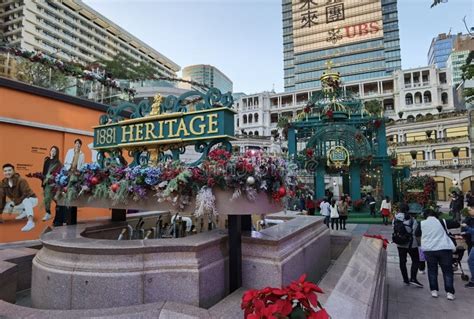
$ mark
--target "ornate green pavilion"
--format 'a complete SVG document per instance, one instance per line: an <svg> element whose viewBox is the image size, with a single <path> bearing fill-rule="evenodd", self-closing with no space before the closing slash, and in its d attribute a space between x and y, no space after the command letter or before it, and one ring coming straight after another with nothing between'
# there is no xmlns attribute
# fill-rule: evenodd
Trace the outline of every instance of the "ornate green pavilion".
<svg viewBox="0 0 474 319"><path fill-rule="evenodd" d="M289 156L296 160L301 167L314 174L315 198L321 199L325 194L325 174L341 174L343 178L343 188L348 191L354 200L361 198L361 179L367 178L367 172L378 172L382 180L381 194L393 197L392 160L387 151L385 124L381 107L372 107L364 106L363 102L340 86L340 74L331 70L331 66L328 62L328 69L321 77L322 90L314 93L304 110L299 116L297 120L289 124L288 135L288 146Z"/></svg>

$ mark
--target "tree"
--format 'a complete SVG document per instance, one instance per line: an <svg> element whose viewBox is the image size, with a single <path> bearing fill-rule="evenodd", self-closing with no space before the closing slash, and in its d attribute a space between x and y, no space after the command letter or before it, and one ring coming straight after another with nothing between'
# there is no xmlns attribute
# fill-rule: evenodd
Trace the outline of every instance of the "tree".
<svg viewBox="0 0 474 319"><path fill-rule="evenodd" d="M464 65L462 67L461 65L462 77L465 80L469 80L474 78L474 65L473 61L474 59L474 51L470 51ZM464 98L466 102L471 102L469 101L474 100L474 88L465 88L463 92Z"/></svg>
<svg viewBox="0 0 474 319"><path fill-rule="evenodd" d="M370 115L376 116L380 115L382 108L382 104L380 100L373 99L365 102L364 105L365 108Z"/></svg>
<svg viewBox="0 0 474 319"><path fill-rule="evenodd" d="M436 6L441 3L445 3L449 1L447 0L433 0L432 5L431 3L431 7L432 9L435 5Z"/></svg>
<svg viewBox="0 0 474 319"><path fill-rule="evenodd" d="M96 61L99 65L103 67L107 73L107 75L113 78L118 79L128 80L135 81L144 80L154 78L157 72L155 68L148 62L142 61L137 64L133 62L129 59L123 55L117 54L110 60L100 60Z"/></svg>
<svg viewBox="0 0 474 319"><path fill-rule="evenodd" d="M59 70L43 64L34 62L24 59L19 59L17 63L15 76L18 80L29 84L59 91L66 89L70 83L70 79Z"/></svg>

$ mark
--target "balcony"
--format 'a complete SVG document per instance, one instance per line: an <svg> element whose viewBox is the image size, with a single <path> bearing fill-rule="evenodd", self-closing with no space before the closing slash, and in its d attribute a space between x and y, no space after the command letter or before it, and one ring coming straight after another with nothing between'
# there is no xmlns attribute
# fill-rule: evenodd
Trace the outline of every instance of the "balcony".
<svg viewBox="0 0 474 319"><path fill-rule="evenodd" d="M428 139L405 142L389 142L390 147L391 146L411 146L422 145L431 144L431 145L443 143L447 143L456 142L456 143L469 142L469 137L467 136L462 136L460 137L451 137L432 139L434 138Z"/></svg>
<svg viewBox="0 0 474 319"><path fill-rule="evenodd" d="M427 170L431 169L450 168L473 168L473 159L469 158L458 158L456 163L455 159L428 160L417 160L415 166L411 168L414 170ZM405 165L409 165L412 164L405 161L400 164Z"/></svg>

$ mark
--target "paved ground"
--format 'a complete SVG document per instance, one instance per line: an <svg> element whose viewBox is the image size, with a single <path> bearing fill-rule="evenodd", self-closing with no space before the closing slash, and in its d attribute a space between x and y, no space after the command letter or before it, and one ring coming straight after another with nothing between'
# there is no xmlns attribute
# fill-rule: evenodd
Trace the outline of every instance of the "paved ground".
<svg viewBox="0 0 474 319"><path fill-rule="evenodd" d="M437 299L431 297L426 274L419 274L418 279L425 287L421 289L403 284L401 275L398 264L399 262L397 250L395 245L390 244L387 251L388 255L388 263L387 267L389 290L389 300L388 315L387 319L422 319L426 318L447 319L470 319L474 318L474 290L464 288L465 282L460 279L460 272L455 272L455 280L456 300L452 301L447 301L442 278L441 273L439 277L440 293L440 297ZM381 234L390 239L392 230L390 226L376 225L368 227L367 232L371 234ZM463 261L463 266L466 274L470 275L466 262L467 255Z"/></svg>

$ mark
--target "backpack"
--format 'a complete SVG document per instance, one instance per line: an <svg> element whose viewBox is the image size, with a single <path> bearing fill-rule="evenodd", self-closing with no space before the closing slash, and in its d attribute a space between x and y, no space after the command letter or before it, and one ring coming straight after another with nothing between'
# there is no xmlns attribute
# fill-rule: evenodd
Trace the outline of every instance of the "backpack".
<svg viewBox="0 0 474 319"><path fill-rule="evenodd" d="M407 232L407 231L403 222L399 220L395 220L394 225L394 230L392 236L392 240L395 244L400 245L407 245L412 243L413 237L412 233ZM412 219L410 226L412 229L413 227L413 221Z"/></svg>

